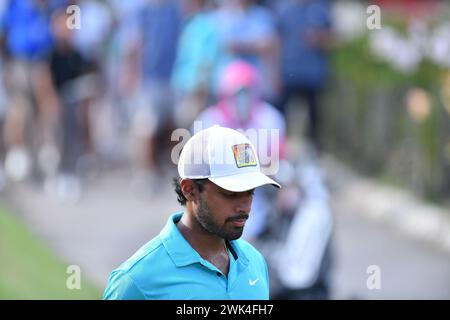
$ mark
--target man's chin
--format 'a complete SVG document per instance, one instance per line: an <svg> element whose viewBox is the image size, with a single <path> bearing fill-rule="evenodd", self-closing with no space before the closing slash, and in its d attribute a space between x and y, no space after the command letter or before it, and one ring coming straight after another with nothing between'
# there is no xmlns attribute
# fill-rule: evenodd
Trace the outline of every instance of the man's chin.
<svg viewBox="0 0 450 320"><path fill-rule="evenodd" d="M226 240L230 241L239 239L242 236L243 232L243 228L238 228L241 230L234 230L230 232L228 232L225 238Z"/></svg>

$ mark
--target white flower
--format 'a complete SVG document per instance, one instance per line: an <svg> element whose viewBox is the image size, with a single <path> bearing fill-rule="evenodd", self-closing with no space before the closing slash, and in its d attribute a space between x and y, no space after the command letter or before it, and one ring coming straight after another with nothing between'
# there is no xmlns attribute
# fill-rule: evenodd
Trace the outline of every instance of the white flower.
<svg viewBox="0 0 450 320"><path fill-rule="evenodd" d="M411 73L416 69L422 58L422 53L418 42L413 39L404 37L392 28L387 26L379 30L371 31L369 35L369 45L374 55L380 59L389 63L397 70L402 72Z"/></svg>
<svg viewBox="0 0 450 320"><path fill-rule="evenodd" d="M398 70L407 73L411 73L415 71L420 63L422 59L422 53L419 46L414 41L407 39L400 39L398 43L397 53L391 56L391 62L394 67Z"/></svg>
<svg viewBox="0 0 450 320"><path fill-rule="evenodd" d="M349 42L360 35L367 31L366 24L366 7L362 3L350 1L339 1L334 4L332 8L332 17L335 31L338 39L339 39L345 42Z"/></svg>
<svg viewBox="0 0 450 320"><path fill-rule="evenodd" d="M449 68L450 66L450 23L445 23L434 30L429 40L429 44L428 55L432 61L441 66Z"/></svg>
<svg viewBox="0 0 450 320"><path fill-rule="evenodd" d="M395 55L399 39L399 37L394 29L390 27L385 27L379 30L375 30L369 33L369 45L374 55L381 59L386 61L390 60L393 55Z"/></svg>

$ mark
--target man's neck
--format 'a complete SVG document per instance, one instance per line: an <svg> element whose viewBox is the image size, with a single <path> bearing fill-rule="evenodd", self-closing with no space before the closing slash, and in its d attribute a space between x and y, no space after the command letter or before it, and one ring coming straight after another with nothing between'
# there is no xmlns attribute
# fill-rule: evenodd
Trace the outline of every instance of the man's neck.
<svg viewBox="0 0 450 320"><path fill-rule="evenodd" d="M204 258L208 258L215 255L219 252L223 250L224 246L224 239L214 235L205 230L190 212L185 212L180 220L177 225L178 228L184 237L197 252Z"/></svg>
<svg viewBox="0 0 450 320"><path fill-rule="evenodd" d="M201 257L214 265L226 276L228 276L229 266L230 261L225 244L224 239L211 234L204 229L193 216L192 213L185 213L177 224L177 227L183 236L193 248Z"/></svg>

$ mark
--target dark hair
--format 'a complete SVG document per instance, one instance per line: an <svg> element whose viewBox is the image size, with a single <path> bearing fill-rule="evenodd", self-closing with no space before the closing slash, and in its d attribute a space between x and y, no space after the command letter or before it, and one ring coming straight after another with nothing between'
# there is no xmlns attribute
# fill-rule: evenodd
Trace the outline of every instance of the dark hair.
<svg viewBox="0 0 450 320"><path fill-rule="evenodd" d="M177 201L183 206L187 205L186 204L187 200L183 193L182 192L180 182L180 178L178 177L174 177L173 180L173 184L175 192L177 195ZM203 191L204 185L208 180L209 179L190 179L197 187L200 193L201 192Z"/></svg>

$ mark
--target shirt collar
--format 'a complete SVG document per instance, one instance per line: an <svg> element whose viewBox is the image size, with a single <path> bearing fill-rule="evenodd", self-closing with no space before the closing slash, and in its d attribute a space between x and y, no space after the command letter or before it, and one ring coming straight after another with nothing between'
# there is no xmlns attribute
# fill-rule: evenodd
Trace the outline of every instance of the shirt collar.
<svg viewBox="0 0 450 320"><path fill-rule="evenodd" d="M183 212L176 212L169 217L167 223L160 233L161 240L166 250L176 266L179 267L199 262L201 264L204 260L192 247L183 236L177 228L175 223L181 219ZM244 265L248 265L248 260L243 251L241 251L237 241L230 241L229 244L235 252L239 262L243 263Z"/></svg>

